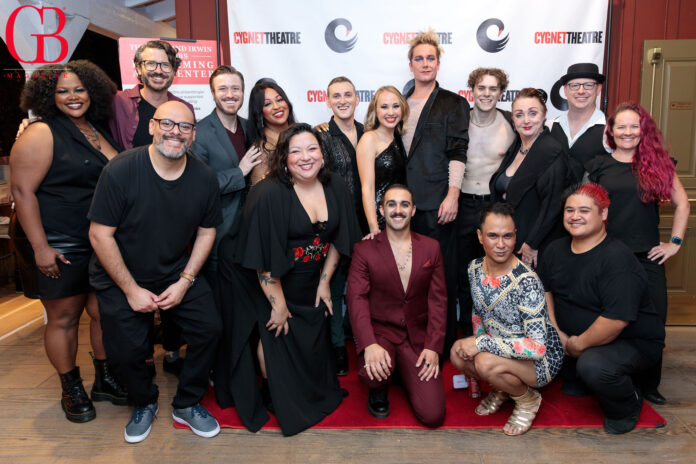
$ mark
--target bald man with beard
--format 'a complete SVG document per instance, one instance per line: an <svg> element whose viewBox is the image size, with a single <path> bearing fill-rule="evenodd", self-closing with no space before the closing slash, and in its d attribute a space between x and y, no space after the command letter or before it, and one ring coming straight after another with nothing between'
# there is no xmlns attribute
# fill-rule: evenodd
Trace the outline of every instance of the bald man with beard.
<svg viewBox="0 0 696 464"><path fill-rule="evenodd" d="M147 370L145 360L150 354L150 330L155 310L167 311L182 329L188 347L173 403L175 421L188 425L198 436L211 437L219 434L219 424L198 402L208 390L208 375L222 329L208 282L198 274L214 243L215 229L222 221L218 183L213 170L187 152L195 137L194 115L182 102L168 102L159 106L149 124L149 131L153 138L152 144L128 150L116 156L102 171L88 216L91 222L90 239L96 255L90 267L90 282L96 290L104 331L104 346L129 394L129 400L136 407L123 435L128 443L140 442L147 437L158 409L158 390ZM188 254L188 245L193 241L192 252Z"/></svg>

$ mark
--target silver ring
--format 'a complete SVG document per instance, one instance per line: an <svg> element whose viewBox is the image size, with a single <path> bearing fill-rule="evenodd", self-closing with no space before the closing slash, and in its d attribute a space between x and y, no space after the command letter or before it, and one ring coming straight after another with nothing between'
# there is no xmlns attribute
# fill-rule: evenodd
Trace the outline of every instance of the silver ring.
<svg viewBox="0 0 696 464"><path fill-rule="evenodd" d="M386 365L386 362L385 361L381 361L380 363L382 366Z"/></svg>
<svg viewBox="0 0 696 464"><path fill-rule="evenodd" d="M366 364L363 366L366 370L369 366L369 364Z"/></svg>

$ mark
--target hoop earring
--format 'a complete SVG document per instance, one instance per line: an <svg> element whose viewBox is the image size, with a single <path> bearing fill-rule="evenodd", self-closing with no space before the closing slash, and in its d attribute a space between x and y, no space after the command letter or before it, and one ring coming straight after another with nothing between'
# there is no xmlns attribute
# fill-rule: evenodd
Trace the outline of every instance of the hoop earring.
<svg viewBox="0 0 696 464"><path fill-rule="evenodd" d="M286 166L285 164L284 169L285 174L289 176L289 173L287 165Z"/></svg>

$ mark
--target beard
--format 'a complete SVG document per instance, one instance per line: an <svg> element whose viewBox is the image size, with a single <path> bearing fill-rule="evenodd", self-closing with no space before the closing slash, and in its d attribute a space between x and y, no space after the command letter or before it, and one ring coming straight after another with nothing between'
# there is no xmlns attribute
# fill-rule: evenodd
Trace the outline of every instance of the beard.
<svg viewBox="0 0 696 464"><path fill-rule="evenodd" d="M146 72L140 75L140 79L144 86L151 89L156 91L160 91L164 89L168 89L172 84L175 76L173 72L168 76L164 74L154 71L148 72ZM158 77L167 80L162 84L153 84L150 79L154 77Z"/></svg>
<svg viewBox="0 0 696 464"><path fill-rule="evenodd" d="M165 146L165 137L161 137L156 141L154 143L155 147L163 156L167 158L176 160L181 158L188 150L190 146L190 143L187 143L186 139L179 137L168 137L171 139L181 140L184 144L180 150L175 152L175 151L168 150Z"/></svg>

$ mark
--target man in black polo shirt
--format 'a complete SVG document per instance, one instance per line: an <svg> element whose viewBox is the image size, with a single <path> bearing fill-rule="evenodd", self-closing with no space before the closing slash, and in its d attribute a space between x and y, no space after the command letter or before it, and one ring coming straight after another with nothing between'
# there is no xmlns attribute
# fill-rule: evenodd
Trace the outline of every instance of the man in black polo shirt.
<svg viewBox="0 0 696 464"><path fill-rule="evenodd" d="M135 148L119 154L102 171L88 216L91 221L90 240L97 256L90 269L90 280L97 293L104 334L104 347L127 388L135 410L125 430L125 440L130 443L140 442L147 437L158 408L158 390L147 370L145 360L150 354L150 329L155 309L166 310L181 328L188 347L173 404L175 421L188 425L199 436L212 437L219 433L219 425L198 402L208 390L208 376L222 328L210 288L204 278L196 278L215 240L215 227L221 223L220 200L217 179L211 169L187 153L195 135L194 115L182 102L167 102L159 106L148 128L153 137L152 145ZM190 256L186 250L194 238L194 243Z"/></svg>
<svg viewBox="0 0 696 464"><path fill-rule="evenodd" d="M570 236L553 242L543 256L539 274L544 284L550 314L567 353L563 391L578 396L587 388L596 395L605 414L604 429L613 434L625 433L635 428L643 403L642 396L631 377L650 368L659 360L663 347L664 329L650 300L645 272L629 248L606 233L609 198L605 189L597 184L587 183L571 188L565 202L563 223Z"/></svg>

